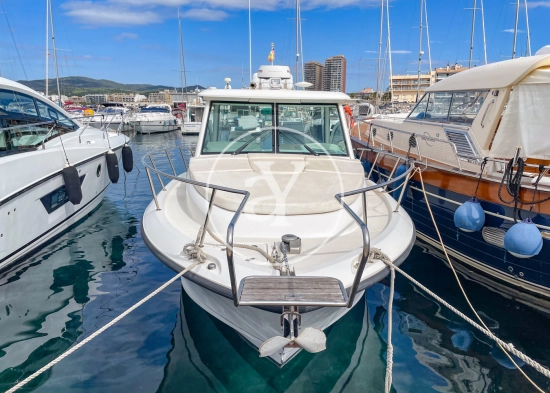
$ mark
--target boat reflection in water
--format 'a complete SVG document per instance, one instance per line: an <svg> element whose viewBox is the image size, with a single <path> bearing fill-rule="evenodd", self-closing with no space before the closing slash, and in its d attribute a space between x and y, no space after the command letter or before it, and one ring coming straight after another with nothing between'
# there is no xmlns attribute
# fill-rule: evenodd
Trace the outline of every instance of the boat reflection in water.
<svg viewBox="0 0 550 393"><path fill-rule="evenodd" d="M2 272L0 276L0 297L2 301L0 312L0 369L0 392L10 387L15 381L23 379L72 346L83 332L97 330L97 324L105 323L101 315L91 315L92 321L86 322L84 308L103 294L101 288L122 270L126 265L123 255L125 241L136 236L137 230L137 221L131 217L122 218L113 202L105 200L99 208L80 225L48 244L26 261ZM120 282L118 291L131 284L133 274L131 270L122 272L122 276L113 278ZM40 383L50 378L47 373L36 381ZM107 306L105 301L98 307Z"/></svg>

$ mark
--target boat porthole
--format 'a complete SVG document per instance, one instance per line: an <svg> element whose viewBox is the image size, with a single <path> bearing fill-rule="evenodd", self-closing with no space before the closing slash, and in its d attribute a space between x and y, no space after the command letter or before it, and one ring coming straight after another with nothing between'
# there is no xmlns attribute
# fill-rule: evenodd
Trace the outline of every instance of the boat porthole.
<svg viewBox="0 0 550 393"><path fill-rule="evenodd" d="M524 273L523 272L519 272L519 276L522 277L524 277Z"/></svg>
<svg viewBox="0 0 550 393"><path fill-rule="evenodd" d="M102 166L100 163L97 168L96 174L98 178L99 176L100 178L100 176L102 172Z"/></svg>
<svg viewBox="0 0 550 393"><path fill-rule="evenodd" d="M508 268L509 272L513 272L513 270L514 270L512 266L509 266Z"/></svg>

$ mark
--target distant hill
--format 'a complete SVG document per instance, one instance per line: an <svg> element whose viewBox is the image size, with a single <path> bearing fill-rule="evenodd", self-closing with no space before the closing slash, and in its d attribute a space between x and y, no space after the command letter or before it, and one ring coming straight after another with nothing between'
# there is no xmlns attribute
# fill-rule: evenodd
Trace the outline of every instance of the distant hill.
<svg viewBox="0 0 550 393"><path fill-rule="evenodd" d="M89 94L136 93L146 95L152 92L156 92L164 90L174 90L176 87L160 85L140 84L123 84L108 80L102 79L96 79L78 76L72 76L70 77L63 77L59 79L61 92L63 95L72 96L74 95L81 96ZM45 79L41 80L23 81L17 81L35 90L45 92ZM56 79L49 79L49 94L56 94L57 90ZM197 85L185 87L189 92L194 91L197 87L202 90L204 87ZM181 91L181 87L177 90Z"/></svg>

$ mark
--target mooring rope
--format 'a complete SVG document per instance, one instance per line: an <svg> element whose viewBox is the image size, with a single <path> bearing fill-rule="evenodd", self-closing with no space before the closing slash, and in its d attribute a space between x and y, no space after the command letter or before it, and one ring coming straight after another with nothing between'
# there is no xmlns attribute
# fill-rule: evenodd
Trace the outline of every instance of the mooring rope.
<svg viewBox="0 0 550 393"><path fill-rule="evenodd" d="M114 325L136 309L162 291L193 268L202 263L200 260L198 260L169 280L147 296L135 304L118 316L102 327L80 342L66 351L37 371L17 384L5 393L11 393L15 392L46 371L98 336L109 328Z"/></svg>
<svg viewBox="0 0 550 393"><path fill-rule="evenodd" d="M394 271L397 271L414 284L443 305L486 335L497 343L497 344L514 365L533 386L540 392L545 393L535 382L531 380L510 355L511 353L543 375L550 379L550 370L546 368L517 349L510 343L506 343L493 334L479 315L473 306L463 287L456 271L448 254L429 203L425 189L421 170L417 168L413 171L419 174L421 186L430 215L446 258L462 293L470 308L480 323L478 323L445 301L443 299L406 273L398 267L394 265L390 258L380 250L376 250L379 259L388 265L391 274L390 291L390 303L388 309L388 343L385 391L389 393L391 386L391 377L393 362L393 347L391 343L392 304L393 300L395 275Z"/></svg>

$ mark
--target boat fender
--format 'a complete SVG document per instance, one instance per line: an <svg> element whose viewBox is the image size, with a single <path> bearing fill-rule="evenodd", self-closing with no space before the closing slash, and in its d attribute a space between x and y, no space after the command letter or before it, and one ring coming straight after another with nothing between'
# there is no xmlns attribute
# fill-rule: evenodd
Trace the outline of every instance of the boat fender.
<svg viewBox="0 0 550 393"><path fill-rule="evenodd" d="M396 181L393 185L393 187L395 191L392 192L392 197L396 200L398 200L400 196L404 189L405 194L403 195L405 196L408 190L408 185L403 186L405 187L399 188L404 182L405 178L402 179L398 181ZM402 175L407 171L407 167L404 163L397 168L397 169L395 173L395 177L397 177Z"/></svg>
<svg viewBox="0 0 550 393"><path fill-rule="evenodd" d="M116 154L111 150L109 150L106 155L106 160L108 172L109 177L112 183L117 183L119 178L119 171L118 160Z"/></svg>
<svg viewBox="0 0 550 393"><path fill-rule="evenodd" d="M122 157L123 167L125 171L125 172L129 173L132 171L133 167L133 152L131 148L126 144L125 144L122 149Z"/></svg>
<svg viewBox="0 0 550 393"><path fill-rule="evenodd" d="M543 240L540 231L530 218L524 220L513 225L506 233L504 237L504 248L513 255L519 258L529 258L539 254L543 244Z"/></svg>
<svg viewBox="0 0 550 393"><path fill-rule="evenodd" d="M465 232L473 232L478 231L482 229L485 223L485 213L479 202L474 196L473 198L467 201L458 207L454 214L454 222L456 227Z"/></svg>
<svg viewBox="0 0 550 393"><path fill-rule="evenodd" d="M363 160L361 163L363 167L365 173L367 176L369 172L370 174L371 165L370 161L366 160Z"/></svg>
<svg viewBox="0 0 550 393"><path fill-rule="evenodd" d="M82 200L83 195L82 194L80 179L77 169L74 166L68 165L63 168L62 172L66 193L69 201L74 205L78 205Z"/></svg>

